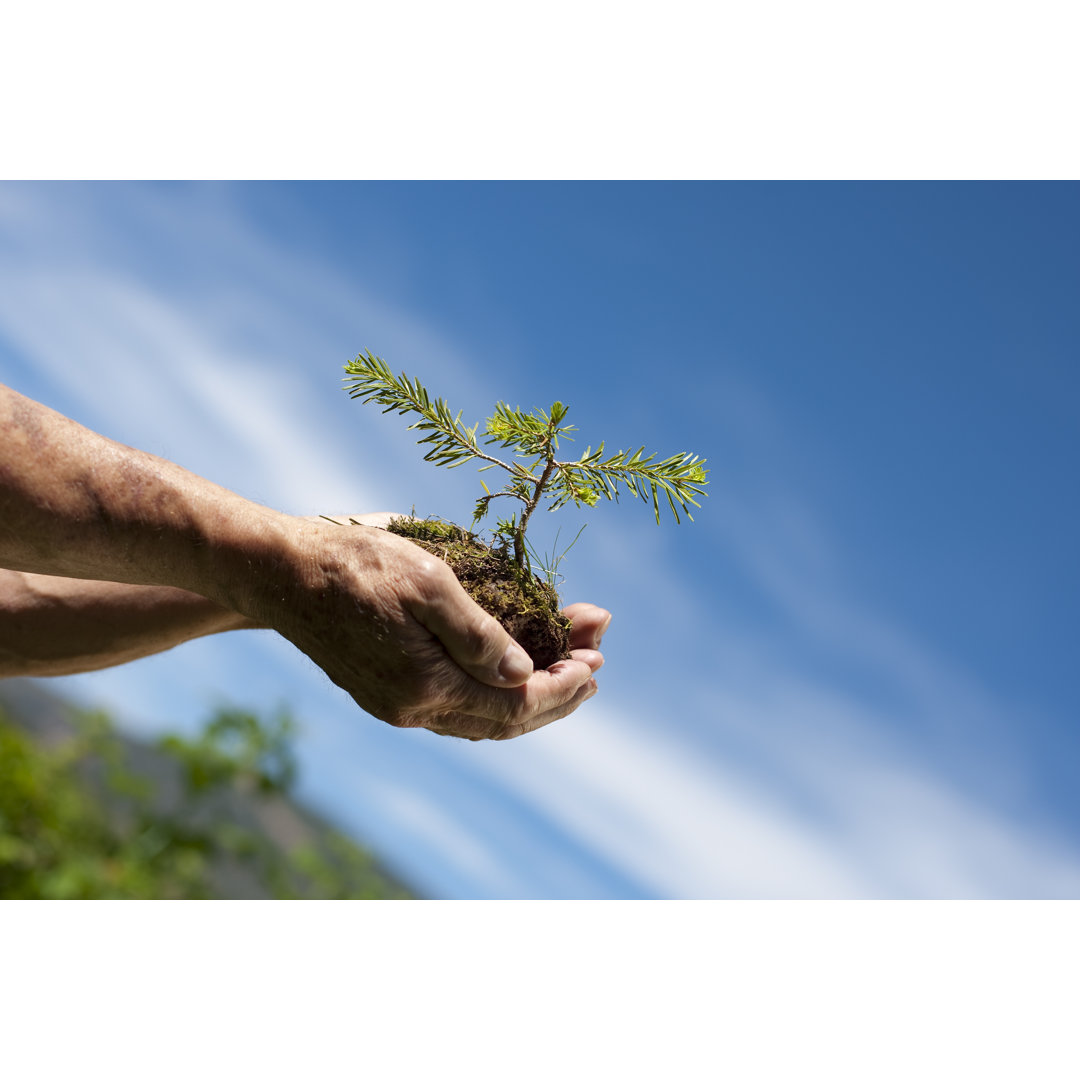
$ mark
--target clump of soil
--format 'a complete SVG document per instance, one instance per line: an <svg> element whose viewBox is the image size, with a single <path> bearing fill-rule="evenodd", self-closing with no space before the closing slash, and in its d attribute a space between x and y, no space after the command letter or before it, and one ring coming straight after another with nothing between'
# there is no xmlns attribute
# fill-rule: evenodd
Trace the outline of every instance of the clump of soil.
<svg viewBox="0 0 1080 1080"><path fill-rule="evenodd" d="M558 660L569 658L569 620L561 614L559 596L552 586L527 570L520 569L506 549L486 545L473 534L449 522L400 517L391 519L386 530L406 538L442 559L449 565L468 594L485 610L492 614L531 657L536 669L545 669Z"/></svg>

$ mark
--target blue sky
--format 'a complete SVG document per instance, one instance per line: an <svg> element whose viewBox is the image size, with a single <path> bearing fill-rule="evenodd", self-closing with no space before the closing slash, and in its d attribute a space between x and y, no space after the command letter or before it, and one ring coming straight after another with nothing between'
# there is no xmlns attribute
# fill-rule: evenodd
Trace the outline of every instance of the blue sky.
<svg viewBox="0 0 1080 1080"><path fill-rule="evenodd" d="M55 681L58 689L117 708L134 731L194 726L219 700L266 709L288 703L302 725L303 791L431 897L1080 897L1080 808L1074 664L1080 518L1076 506L1080 237L1077 184L1063 183L0 185L0 379L105 434L170 458L249 497L294 513L399 510L467 519L479 484L470 469L436 473L398 419L350 401L340 388L341 365L368 347L477 420L499 399L525 407L567 401L583 442L696 453L710 461L710 494L693 524L660 526L635 502L541 520L539 541L589 525L563 566L565 600L592 600L614 611L599 695L570 718L511 744L471 744L391 729L364 715L300 655L268 633L220 636L112 671Z"/></svg>

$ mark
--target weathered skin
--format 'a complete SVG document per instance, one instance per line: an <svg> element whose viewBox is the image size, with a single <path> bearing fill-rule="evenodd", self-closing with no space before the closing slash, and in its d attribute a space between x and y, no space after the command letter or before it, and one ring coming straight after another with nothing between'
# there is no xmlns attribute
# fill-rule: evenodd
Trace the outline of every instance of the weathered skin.
<svg viewBox="0 0 1080 1080"><path fill-rule="evenodd" d="M158 457L110 441L6 387L0 390L0 675L56 675L119 664L207 634L246 628L273 628L303 651L364 709L388 723L470 738L512 738L563 717L597 691L593 675L604 661L597 649L611 615L592 604L570 605L572 658L539 672L501 627L466 595L443 562L377 527L345 529L320 519L293 517L262 507ZM390 514L352 515L369 526L383 525Z"/></svg>

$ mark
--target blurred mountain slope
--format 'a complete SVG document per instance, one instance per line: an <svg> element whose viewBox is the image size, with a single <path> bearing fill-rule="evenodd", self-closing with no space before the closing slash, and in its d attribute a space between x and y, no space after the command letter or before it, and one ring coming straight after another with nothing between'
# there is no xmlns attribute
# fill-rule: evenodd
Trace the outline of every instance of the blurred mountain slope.
<svg viewBox="0 0 1080 1080"><path fill-rule="evenodd" d="M292 753L292 727L286 716L263 720L241 710L220 710L194 740L170 736L152 745L117 732L105 715L83 712L36 681L19 679L0 682L0 898L413 899L411 891L373 856L290 797L297 764Z"/></svg>

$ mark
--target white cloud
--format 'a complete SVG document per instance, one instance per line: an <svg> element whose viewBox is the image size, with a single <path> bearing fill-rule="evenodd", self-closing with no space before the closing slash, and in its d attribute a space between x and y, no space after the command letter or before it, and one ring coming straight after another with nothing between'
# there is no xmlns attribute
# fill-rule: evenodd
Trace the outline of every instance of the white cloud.
<svg viewBox="0 0 1080 1080"><path fill-rule="evenodd" d="M409 787L369 774L365 780L365 800L378 805L378 813L383 822L382 828L395 831L397 843L410 849L410 861L439 860L455 875L469 882L480 895L505 895L514 891L513 872L498 852L483 842L482 834L468 828L447 814L439 804L414 786Z"/></svg>
<svg viewBox="0 0 1080 1080"><path fill-rule="evenodd" d="M484 755L491 768L513 769L517 784L554 819L578 833L613 862L661 896L706 897L735 896L828 896L865 894L868 884L823 835L785 810L772 793L714 760L695 759L677 737L645 734L640 725L606 709L591 707L576 721L569 721L560 735L538 740L537 748L508 760Z"/></svg>
<svg viewBox="0 0 1080 1080"><path fill-rule="evenodd" d="M173 452L180 461L213 480L228 484L242 477L245 492L303 514L319 508L358 509L387 501L377 482L342 466L342 433L326 422L301 376L286 367L268 365L214 338L213 332L144 286L116 273L21 267L0 263L0 331L58 388L83 405L85 421L116 438L159 453Z"/></svg>
<svg viewBox="0 0 1080 1080"><path fill-rule="evenodd" d="M818 744L813 726L782 746L774 735L756 764L726 765L718 748L704 754L672 715L645 718L636 710L591 704L560 727L537 735L527 752L513 744L477 754L476 762L507 780L544 814L582 838L604 858L660 896L691 898L1064 897L1080 895L1080 853L1036 822L1023 822L964 795L925 763L907 756L865 717L852 720L857 738L846 747ZM741 710L749 723L774 732L772 714L729 695L717 711Z"/></svg>

